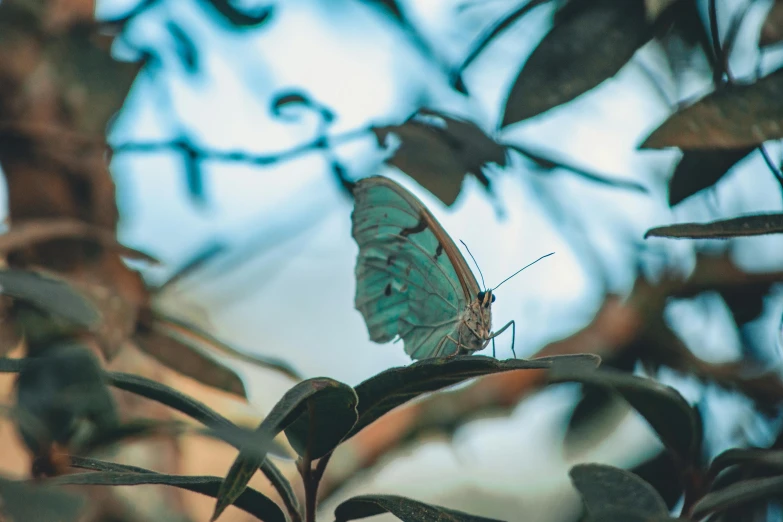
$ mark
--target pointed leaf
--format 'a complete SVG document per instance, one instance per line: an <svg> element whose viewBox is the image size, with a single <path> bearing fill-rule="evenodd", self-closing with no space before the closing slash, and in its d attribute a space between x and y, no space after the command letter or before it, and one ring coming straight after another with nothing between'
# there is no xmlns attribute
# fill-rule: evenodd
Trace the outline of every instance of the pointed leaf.
<svg viewBox="0 0 783 522"><path fill-rule="evenodd" d="M294 380L302 380L303 376L284 360L278 358L259 355L227 344L214 337L196 326L174 318L155 313L155 324L166 331L169 336L179 339L193 348L208 355L212 354L230 357L255 366L278 372Z"/></svg>
<svg viewBox="0 0 783 522"><path fill-rule="evenodd" d="M645 237L658 237L704 239L726 239L736 237L740 237L783 233L783 214L755 214L724 220L720 220L707 223L685 223L653 228L646 233Z"/></svg>
<svg viewBox="0 0 783 522"><path fill-rule="evenodd" d="M774 477L754 479L737 482L717 491L711 492L700 499L694 506L692 512L693 519L700 519L709 514L744 505L753 501L779 499L783 494L783 475Z"/></svg>
<svg viewBox="0 0 783 522"><path fill-rule="evenodd" d="M209 386L247 398L245 387L239 376L230 368L218 361L200 352L167 331L165 325L154 323L150 325L141 324L133 336L133 340L137 347L155 358L165 365L182 374Z"/></svg>
<svg viewBox="0 0 783 522"><path fill-rule="evenodd" d="M573 373L555 368L550 374L550 382L577 382L590 386L598 386L614 391L624 398L646 420L661 439L665 446L679 458L681 464L689 464L698 456L701 440L701 429L699 421L690 406L677 391L654 380L631 375L622 372L605 370L590 372Z"/></svg>
<svg viewBox="0 0 783 522"><path fill-rule="evenodd" d="M714 459L710 466L710 475L714 477L727 468L736 465L751 464L754 466L759 466L783 471L783 450L774 450L762 448L733 448L723 452Z"/></svg>
<svg viewBox="0 0 783 522"><path fill-rule="evenodd" d="M331 383L320 393L308 400L306 408L285 430L285 434L294 450L301 456L307 456L312 460L320 458L329 453L335 448L355 424L358 418L357 409L358 398L356 393L350 386L332 381L338 385L332 387Z"/></svg>
<svg viewBox="0 0 783 522"><path fill-rule="evenodd" d="M47 485L35 484L0 477L0 508L2 515L8 517L8 522L41 522L45 521L74 522L78 520L87 500L85 497Z"/></svg>
<svg viewBox="0 0 783 522"><path fill-rule="evenodd" d="M389 512L404 522L502 522L498 520L482 517L418 501L404 497L392 495L363 495L351 498L338 505L335 511L335 522L345 522L369 517Z"/></svg>
<svg viewBox="0 0 783 522"><path fill-rule="evenodd" d="M372 128L380 146L387 146L388 134L395 134L402 142L388 162L407 174L432 193L447 205L453 204L459 194L465 174L473 174L485 187L489 187L489 180L482 172L482 167L490 162L504 167L507 161L505 148L490 137L474 123L427 109L422 109L402 125Z"/></svg>
<svg viewBox="0 0 783 522"><path fill-rule="evenodd" d="M625 511L641 518L647 516L668 517L669 511L665 502L654 488L635 474L615 467L597 464L584 464L574 466L569 473L576 489L580 492L588 515L590 519L603 520L606 512L620 512Z"/></svg>
<svg viewBox="0 0 783 522"><path fill-rule="evenodd" d="M640 47L652 38L652 29L647 17L644 0L572 0L557 13L554 26L530 56L511 87L502 122L502 127L530 118L574 99L615 75Z"/></svg>
<svg viewBox="0 0 783 522"><path fill-rule="evenodd" d="M317 378L303 381L288 391L273 408L257 428L256 433L261 445L265 444L286 428L292 427L292 437L300 445L310 438L302 434L303 428L308 421L299 420L303 416L309 416L316 408L337 404L344 409L355 409L356 403L351 407L350 401L346 400L347 396L354 393L353 389L342 383L328 378ZM233 503L246 487L250 479L265 459L265 455L255 451L249 453L242 449L232 465L218 492L216 506L211 520L217 519L227 506ZM344 423L328 427L324 435L325 443L318 441L318 447L313 449L322 450L330 445L336 445L350 429L353 423L347 424L351 419L350 415L340 413L339 422ZM322 426L325 412L314 413L314 426ZM334 397L340 397L336 402ZM321 435L314 432L314 436Z"/></svg>
<svg viewBox="0 0 783 522"><path fill-rule="evenodd" d="M583 390L582 396L571 414L566 430L563 446L567 458L574 455L578 455L600 444L610 435L627 416L629 407L627 403L611 391L601 388L594 387Z"/></svg>
<svg viewBox="0 0 783 522"><path fill-rule="evenodd" d="M653 132L642 144L640 148L652 148L679 147L683 149L694 149L739 148L756 146L766 141L783 138L783 73L781 69L751 84L745 85L729 85L708 95L694 104L675 113Z"/></svg>
<svg viewBox="0 0 783 522"><path fill-rule="evenodd" d="M0 271L0 293L28 303L40 310L61 318L85 328L92 328L97 326L101 319L101 315L90 300L65 280L49 274L17 269L5 269Z"/></svg>
<svg viewBox="0 0 783 522"><path fill-rule="evenodd" d="M673 206L696 193L715 184L740 161L751 153L756 148L748 147L739 149L711 150L689 150L684 153L675 170L669 183L669 205Z"/></svg>
<svg viewBox="0 0 783 522"><path fill-rule="evenodd" d="M67 485L128 486L157 484L171 486L213 497L217 495L221 482L220 477L206 476L187 476L163 474L133 466L125 466L113 463L106 463L92 459L73 457L72 466L77 467L100 470L95 472L71 474L47 480L47 484ZM251 488L247 488L236 500L235 506L266 522L286 522L286 518L282 511L276 503L261 493Z"/></svg>
<svg viewBox="0 0 783 522"><path fill-rule="evenodd" d="M478 376L515 370L538 369L550 369L556 367L567 367L576 372L596 369L601 359L591 354L546 357L530 360L515 359L503 361L483 356L457 356L446 358L434 358L422 360L405 367L392 368L368 379L356 386L355 390L359 398L359 420L346 437L349 438L386 413L400 405L421 395L439 390Z"/></svg>

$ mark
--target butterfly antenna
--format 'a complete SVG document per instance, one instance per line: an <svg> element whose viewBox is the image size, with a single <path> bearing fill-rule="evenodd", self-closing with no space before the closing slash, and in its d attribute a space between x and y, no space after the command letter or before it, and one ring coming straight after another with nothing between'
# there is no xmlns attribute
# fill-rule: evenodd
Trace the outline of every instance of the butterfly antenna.
<svg viewBox="0 0 783 522"><path fill-rule="evenodd" d="M487 288L484 280L483 275L477 262L475 258L469 249L465 242L460 239L459 241L461 242L467 251L476 266L481 278L483 288Z"/></svg>
<svg viewBox="0 0 783 522"><path fill-rule="evenodd" d="M510 276L503 280L503 281L493 288L493 291L500 287L504 283L518 274L525 269L531 266L545 258L551 256L556 252L552 252L545 255L530 263L517 271Z"/></svg>

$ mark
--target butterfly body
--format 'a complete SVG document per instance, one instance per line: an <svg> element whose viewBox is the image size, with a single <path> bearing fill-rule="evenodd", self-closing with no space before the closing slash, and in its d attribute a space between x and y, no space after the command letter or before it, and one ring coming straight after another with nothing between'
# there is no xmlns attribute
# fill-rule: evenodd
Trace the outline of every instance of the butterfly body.
<svg viewBox="0 0 783 522"><path fill-rule="evenodd" d="M422 203L408 191L388 178L370 177L357 182L353 190L355 200L352 233L359 247L356 269L357 286L355 304L366 321L371 340L381 343L398 338L403 340L406 352L414 359L465 354L483 349L496 334L491 333L491 304L495 298L491 290L481 291L464 258L447 233Z"/></svg>
<svg viewBox="0 0 783 522"><path fill-rule="evenodd" d="M460 349L460 353L470 353L484 349L492 338L491 325L491 302L495 299L491 292L480 292L476 298L472 300L463 312L460 317L458 336L458 342Z"/></svg>

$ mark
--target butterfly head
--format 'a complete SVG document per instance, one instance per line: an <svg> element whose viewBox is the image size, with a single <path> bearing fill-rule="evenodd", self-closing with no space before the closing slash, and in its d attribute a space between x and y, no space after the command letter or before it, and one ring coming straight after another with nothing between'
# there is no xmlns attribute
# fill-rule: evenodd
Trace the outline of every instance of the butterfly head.
<svg viewBox="0 0 783 522"><path fill-rule="evenodd" d="M480 291L477 296L478 301L480 302L482 307L489 308L491 304L495 301L495 296L490 288L490 290Z"/></svg>

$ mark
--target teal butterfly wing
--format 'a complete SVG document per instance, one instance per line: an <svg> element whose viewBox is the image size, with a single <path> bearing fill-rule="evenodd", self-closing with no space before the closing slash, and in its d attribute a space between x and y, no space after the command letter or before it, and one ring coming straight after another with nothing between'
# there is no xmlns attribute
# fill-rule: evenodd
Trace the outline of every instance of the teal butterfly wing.
<svg viewBox="0 0 783 522"><path fill-rule="evenodd" d="M479 292L478 283L454 243L434 217L416 197L395 182L383 177L370 177L357 182L354 188L355 208L352 217L352 234L359 247L356 269L357 284L355 306L364 317L372 341L381 343L390 341L398 336L403 340L406 352L414 359L452 355L465 351L460 339L460 322L468 304Z"/></svg>

